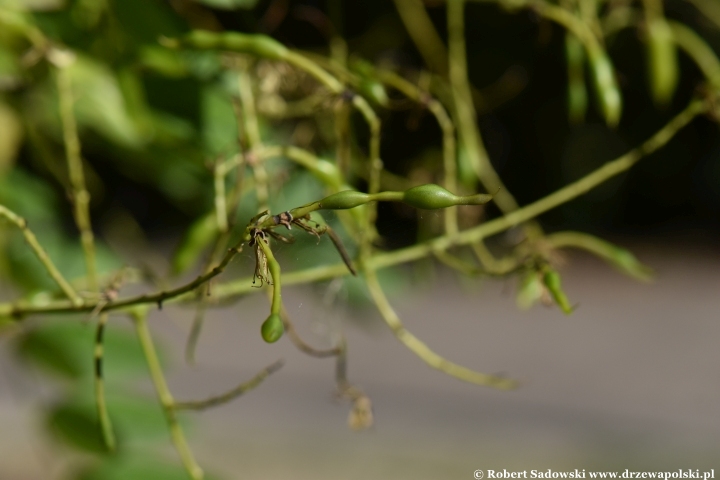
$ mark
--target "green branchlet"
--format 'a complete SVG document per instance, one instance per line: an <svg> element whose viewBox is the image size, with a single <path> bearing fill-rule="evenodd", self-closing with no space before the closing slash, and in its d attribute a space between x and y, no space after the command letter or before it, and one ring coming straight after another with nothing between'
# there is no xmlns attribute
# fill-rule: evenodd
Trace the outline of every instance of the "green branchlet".
<svg viewBox="0 0 720 480"><path fill-rule="evenodd" d="M596 237L582 232L566 231L564 232L558 232L547 236L545 241L554 248L575 248L584 250L602 259L623 273L638 280L648 282L652 280L653 274L652 269L640 262L634 254L628 250Z"/></svg>

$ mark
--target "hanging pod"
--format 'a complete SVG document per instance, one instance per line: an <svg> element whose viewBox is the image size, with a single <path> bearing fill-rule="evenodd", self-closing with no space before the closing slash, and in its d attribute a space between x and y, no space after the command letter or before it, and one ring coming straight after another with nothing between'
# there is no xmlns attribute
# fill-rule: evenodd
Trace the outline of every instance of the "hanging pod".
<svg viewBox="0 0 720 480"><path fill-rule="evenodd" d="M571 314L574 309L562 288L560 275L557 271L548 267L545 267L542 279L545 286L549 292L557 306L566 314Z"/></svg>
<svg viewBox="0 0 720 480"><path fill-rule="evenodd" d="M678 84L678 73L679 75L677 52L671 28L662 16L647 21L647 47L648 73L652 99L659 108L665 106L670 102Z"/></svg>
<svg viewBox="0 0 720 480"><path fill-rule="evenodd" d="M186 46L198 49L219 50L226 50L250 53L270 60L283 60L289 50L283 44L268 36L257 34L246 34L238 32L226 32L220 33L203 30L194 30L182 38L178 39L166 38L161 38L160 44L169 48L177 48L181 46Z"/></svg>
<svg viewBox="0 0 720 480"><path fill-rule="evenodd" d="M590 69L592 74L593 84L601 112L607 125L612 128L616 127L620 120L622 112L622 100L619 88L616 81L614 68L608 55L598 44L587 50Z"/></svg>
<svg viewBox="0 0 720 480"><path fill-rule="evenodd" d="M587 109L588 101L588 96L585 81L584 67L585 59L585 53L582 43L572 33L565 33L565 50L567 63L568 77L568 88L567 92L568 112L568 116L571 124L578 124L584 122Z"/></svg>

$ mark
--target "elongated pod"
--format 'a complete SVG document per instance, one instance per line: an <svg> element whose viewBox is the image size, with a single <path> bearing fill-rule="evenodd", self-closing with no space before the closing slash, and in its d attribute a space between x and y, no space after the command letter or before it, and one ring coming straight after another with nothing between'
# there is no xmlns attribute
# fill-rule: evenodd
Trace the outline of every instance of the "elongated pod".
<svg viewBox="0 0 720 480"><path fill-rule="evenodd" d="M160 43L169 48L189 47L197 49L210 50L225 50L249 53L268 59L281 60L286 56L288 49L284 45L270 37L258 34L247 34L236 32L225 32L221 33L201 30L195 30L178 39L161 38Z"/></svg>
<svg viewBox="0 0 720 480"><path fill-rule="evenodd" d="M577 124L583 122L587 111L588 97L584 74L585 52L582 43L572 33L565 33L565 47L568 76L568 88L567 92L568 114L570 123Z"/></svg>
<svg viewBox="0 0 720 480"><path fill-rule="evenodd" d="M612 128L616 127L620 120L622 112L622 97L615 76L614 68L610 59L606 52L599 45L587 50L589 63L592 76L593 84L600 109L607 125Z"/></svg>
<svg viewBox="0 0 720 480"><path fill-rule="evenodd" d="M669 103L677 87L679 74L677 53L672 31L666 20L662 16L647 21L647 51L649 80L653 101L659 106L664 106Z"/></svg>

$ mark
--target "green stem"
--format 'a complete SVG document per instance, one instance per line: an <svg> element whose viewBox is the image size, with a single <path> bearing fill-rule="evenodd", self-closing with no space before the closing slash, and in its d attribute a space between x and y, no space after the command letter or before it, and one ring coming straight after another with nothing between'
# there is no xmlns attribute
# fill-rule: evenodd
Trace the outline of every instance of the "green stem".
<svg viewBox="0 0 720 480"><path fill-rule="evenodd" d="M512 257L503 257L499 259L495 257L482 240L479 241L471 244L473 251L483 267L486 273L490 275L504 276L518 269L523 261Z"/></svg>
<svg viewBox="0 0 720 480"><path fill-rule="evenodd" d="M281 287L281 272L279 264L275 258L268 244L259 239L257 243L262 250L266 257L268 266L273 283L273 293L271 305L271 313L280 315L282 306Z"/></svg>
<svg viewBox="0 0 720 480"><path fill-rule="evenodd" d="M216 215L216 220L219 232L224 233L228 231L228 226L225 185L225 177L222 173L220 167L219 169L220 164L216 164L214 171L214 185L215 199L214 199Z"/></svg>
<svg viewBox="0 0 720 480"><path fill-rule="evenodd" d="M252 85L250 77L246 70L242 70L238 72L238 89L242 105L243 117L243 122L247 136L249 147L251 152L262 147L262 141L255 103L255 98L252 89ZM255 181L255 189L259 211L267 210L268 206L269 193L268 188L268 175L263 163L257 159L251 157L247 162L252 168Z"/></svg>
<svg viewBox="0 0 720 480"><path fill-rule="evenodd" d="M709 107L708 103L702 100L693 100L687 107L639 147L608 163L580 179L535 202L504 216L464 231L453 237L445 236L427 242L390 253L376 255L370 264L378 268L408 262L425 256L438 249L446 249L454 245L470 244L509 229L567 202L585 193L611 178L627 170L640 160L663 146L681 129L697 116L708 111Z"/></svg>
<svg viewBox="0 0 720 480"><path fill-rule="evenodd" d="M83 305L83 300L63 276L54 264L47 253L38 241L37 238L27 225L27 221L4 206L0 204L0 217L4 217L20 229L26 241L50 275L60 288L70 300L75 307Z"/></svg>
<svg viewBox="0 0 720 480"><path fill-rule="evenodd" d="M336 347L324 350L320 350L310 345L301 338L297 332L284 306L281 306L280 314L285 331L291 341L297 349L310 356L317 358L325 358L340 355L340 347Z"/></svg>
<svg viewBox="0 0 720 480"><path fill-rule="evenodd" d="M80 232L81 242L84 253L89 289L96 293L99 289L97 274L95 247L89 211L90 195L86 188L80 149L80 143L77 130L77 126L73 110L73 100L72 83L68 60L57 61L56 77L59 99L61 120L70 181L73 192L75 221Z"/></svg>
<svg viewBox="0 0 720 480"><path fill-rule="evenodd" d="M430 366L461 380L475 384L505 390L517 388L517 382L506 378L486 374L474 371L451 362L437 354L424 343L407 330L387 299L382 288L379 283L374 269L367 267L364 271L366 283L373 299L380 313L398 340Z"/></svg>
<svg viewBox="0 0 720 480"><path fill-rule="evenodd" d="M173 407L176 410L202 410L227 403L250 391L260 385L268 376L277 371L283 366L284 360L279 360L261 371L250 380L239 385L226 393L203 400L197 401L174 402Z"/></svg>
<svg viewBox="0 0 720 480"><path fill-rule="evenodd" d="M455 127L447 111L439 101L420 90L420 88L393 72L382 70L373 71L380 81L396 89L412 100L421 104L425 104L427 108L434 116L442 132L443 166L444 173L443 186L449 191L454 192L458 191L457 178L457 150L455 138ZM458 232L457 207L449 207L445 212L445 229L447 234L454 234ZM404 3L398 0L397 4Z"/></svg>
<svg viewBox="0 0 720 480"><path fill-rule="evenodd" d="M476 121L476 113L474 107L467 69L467 56L465 38L464 10L465 0L447 0L449 67L449 75L457 121L458 132L461 143L470 162L478 177L488 192L497 192L493 199L503 213L507 213L517 209L518 205L493 168L481 137Z"/></svg>
<svg viewBox="0 0 720 480"><path fill-rule="evenodd" d="M689 0L707 19L712 21L720 28L720 4L715 0Z"/></svg>
<svg viewBox="0 0 720 480"><path fill-rule="evenodd" d="M108 321L109 315L105 313L100 315L97 326L94 353L95 374L94 381L97 411L103 439L104 442L110 452L115 451L116 443L114 432L111 420L108 412L104 384L103 368L104 348L103 343L105 327Z"/></svg>
<svg viewBox="0 0 720 480"><path fill-rule="evenodd" d="M134 309L132 313L137 333L150 373L154 386L163 409L170 433L171 439L189 476L194 480L201 480L205 477L202 470L196 462L177 419L174 400L166 382L147 323L147 314L145 310Z"/></svg>
<svg viewBox="0 0 720 480"><path fill-rule="evenodd" d="M698 66L710 84L717 88L720 88L720 61L717 55L706 41L690 28L678 22L670 21L668 23L672 31L673 37L676 43L681 49L687 53Z"/></svg>
<svg viewBox="0 0 720 480"><path fill-rule="evenodd" d="M448 72L448 53L421 0L394 0L396 8L407 31L430 70L442 76L446 76Z"/></svg>
<svg viewBox="0 0 720 480"><path fill-rule="evenodd" d="M652 280L652 270L639 262L631 252L604 240L582 232L566 231L555 233L547 236L544 241L554 248L575 248L584 250L606 261L624 273L640 281L648 282Z"/></svg>

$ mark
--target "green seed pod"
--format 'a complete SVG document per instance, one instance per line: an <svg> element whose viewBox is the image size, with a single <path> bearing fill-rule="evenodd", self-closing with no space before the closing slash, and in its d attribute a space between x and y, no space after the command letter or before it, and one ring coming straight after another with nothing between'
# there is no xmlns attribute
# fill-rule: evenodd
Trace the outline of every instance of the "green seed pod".
<svg viewBox="0 0 720 480"><path fill-rule="evenodd" d="M369 202L369 195L364 193L353 190L346 190L329 196L321 200L320 201L320 209L333 210L351 209Z"/></svg>
<svg viewBox="0 0 720 480"><path fill-rule="evenodd" d="M560 276L557 271L547 268L543 276L543 283L550 293L555 302L565 314L572 314L573 309L566 295L562 289Z"/></svg>
<svg viewBox="0 0 720 480"><path fill-rule="evenodd" d="M404 192L402 199L403 202L418 209L440 209L460 205L478 205L486 203L492 199L492 195L480 194L468 196L457 196L443 188L434 184L427 184L411 188Z"/></svg>
<svg viewBox="0 0 720 480"><path fill-rule="evenodd" d="M263 35L252 35L235 32L219 33L201 30L194 30L179 41L174 39L163 39L161 43L165 46L171 48L177 48L181 45L185 45L196 49L215 50L229 50L239 52L251 53L264 58L278 60L284 59L287 53L287 48L283 45L270 37Z"/></svg>
<svg viewBox="0 0 720 480"><path fill-rule="evenodd" d="M269 343L273 343L279 340L282 336L284 332L284 326L279 314L275 313L271 313L263 323L261 327L261 335L265 342Z"/></svg>
<svg viewBox="0 0 720 480"><path fill-rule="evenodd" d="M622 112L622 100L619 88L617 84L613 66L606 52L599 47L588 51L588 55L593 79L593 83L600 108L607 125L612 128L616 127L620 120Z"/></svg>
<svg viewBox="0 0 720 480"><path fill-rule="evenodd" d="M647 28L648 66L650 86L653 100L658 107L666 106L672 98L678 83L678 60L672 31L663 17L647 21Z"/></svg>
<svg viewBox="0 0 720 480"><path fill-rule="evenodd" d="M221 37L218 33L202 30L193 30L182 39L182 43L189 45L195 48L204 49L214 49L219 48L221 41Z"/></svg>
<svg viewBox="0 0 720 480"><path fill-rule="evenodd" d="M458 205L458 197L440 186L433 184L428 184L411 188L406 191L403 196L402 201L409 205L419 209L440 209Z"/></svg>
<svg viewBox="0 0 720 480"><path fill-rule="evenodd" d="M287 48L284 45L270 37L263 35L251 35L234 32L222 33L223 47L229 50L243 52L248 52L267 59L280 60L284 58L287 52Z"/></svg>
<svg viewBox="0 0 720 480"><path fill-rule="evenodd" d="M583 123L587 110L588 98L584 73L585 54L583 44L573 35L566 32L565 39L565 46L568 74L568 88L567 95L569 121L573 124Z"/></svg>

